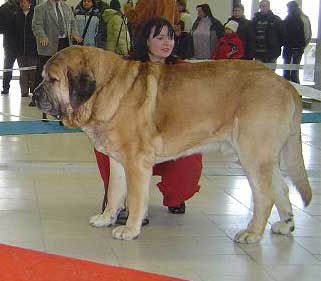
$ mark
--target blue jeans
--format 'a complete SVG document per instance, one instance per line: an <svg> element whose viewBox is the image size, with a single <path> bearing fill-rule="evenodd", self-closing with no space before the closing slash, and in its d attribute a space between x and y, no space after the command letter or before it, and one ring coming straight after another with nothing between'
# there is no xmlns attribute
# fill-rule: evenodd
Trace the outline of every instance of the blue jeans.
<svg viewBox="0 0 321 281"><path fill-rule="evenodd" d="M283 52L284 65L285 64L295 64L300 65L301 59L304 52L304 48L296 48L284 47ZM284 70L283 75L284 78L288 80L296 83L300 83L299 78L299 70Z"/></svg>

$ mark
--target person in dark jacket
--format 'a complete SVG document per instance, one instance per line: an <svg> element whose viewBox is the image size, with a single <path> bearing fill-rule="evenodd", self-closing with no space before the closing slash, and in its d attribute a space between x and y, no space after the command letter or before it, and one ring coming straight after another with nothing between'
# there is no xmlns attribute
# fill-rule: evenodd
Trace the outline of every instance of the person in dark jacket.
<svg viewBox="0 0 321 281"><path fill-rule="evenodd" d="M181 20L180 20L176 26L175 24L175 44L174 48L173 53L177 58L182 59L188 59L192 58L194 54L193 45L193 40L191 34L185 31L185 22Z"/></svg>
<svg viewBox="0 0 321 281"><path fill-rule="evenodd" d="M284 38L283 58L285 64L295 64L299 65L305 48L308 44L311 38L311 26L308 16L304 15L299 7L298 3L294 1L290 1L287 5L288 9L288 14L284 21L284 31L285 29ZM299 78L299 70L284 70L283 76L288 80L298 83L300 83Z"/></svg>
<svg viewBox="0 0 321 281"><path fill-rule="evenodd" d="M208 4L201 4L196 7L198 16L192 27L192 32L194 47L194 57L198 59L210 59L215 47L216 39L224 34L224 27L221 22L217 19L213 17L211 10Z"/></svg>
<svg viewBox="0 0 321 281"><path fill-rule="evenodd" d="M233 8L233 12L232 17L228 19L228 21L232 20L237 22L239 25L238 24L237 34L240 38L243 44L244 50L244 54L242 58L243 59L247 60L251 60L254 58L255 54L255 37L253 29L253 26L251 21L246 19L244 15L244 6L241 4L236 4Z"/></svg>
<svg viewBox="0 0 321 281"><path fill-rule="evenodd" d="M32 20L34 12L34 8L31 4L31 0L20 0L20 8L14 13L13 20L13 31L15 35L17 60L19 67L23 67L36 66L37 62L37 51L36 40L33 34L32 29ZM32 93L34 89L35 83L35 76L36 70L32 69L30 70L24 70L20 71L20 79L21 97L29 97L29 92Z"/></svg>
<svg viewBox="0 0 321 281"><path fill-rule="evenodd" d="M102 0L96 0L96 6L99 11L99 15L100 15L99 21L98 32L96 38L96 46L104 49L106 45L106 40L107 36L106 25L102 18L102 14L103 15L105 10L109 8L109 4Z"/></svg>
<svg viewBox="0 0 321 281"><path fill-rule="evenodd" d="M12 21L14 13L19 9L19 0L9 0L0 7L0 31L3 35L4 59L4 69L12 69L14 64L17 58L16 45L16 37L12 29L14 26ZM8 71L3 73L3 89L1 93L3 95L8 95L9 93L10 84L12 77L12 71Z"/></svg>
<svg viewBox="0 0 321 281"><path fill-rule="evenodd" d="M264 0L259 3L260 11L256 13L253 19L253 24L256 41L255 55L255 59L259 60L265 63L276 63L277 58L281 55L281 48L283 44L283 36L284 36L282 20L278 16L274 15L270 8L270 1Z"/></svg>

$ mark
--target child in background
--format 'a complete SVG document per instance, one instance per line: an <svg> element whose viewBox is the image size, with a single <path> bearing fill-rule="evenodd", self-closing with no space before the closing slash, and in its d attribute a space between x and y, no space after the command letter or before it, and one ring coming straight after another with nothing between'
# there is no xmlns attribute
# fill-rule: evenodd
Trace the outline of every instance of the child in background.
<svg viewBox="0 0 321 281"><path fill-rule="evenodd" d="M225 34L221 37L218 40L211 58L215 60L222 59L239 59L243 57L244 53L244 49L243 44L241 40L237 34L238 24L236 21L231 20L225 24Z"/></svg>

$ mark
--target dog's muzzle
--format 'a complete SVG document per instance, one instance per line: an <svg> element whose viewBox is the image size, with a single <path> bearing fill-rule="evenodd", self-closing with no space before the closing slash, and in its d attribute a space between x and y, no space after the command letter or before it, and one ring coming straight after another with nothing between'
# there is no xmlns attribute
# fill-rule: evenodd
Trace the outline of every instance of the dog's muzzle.
<svg viewBox="0 0 321 281"><path fill-rule="evenodd" d="M59 119L61 118L62 113L59 106L57 102L55 102L53 98L50 96L48 87L43 83L42 83L34 90L32 98L35 103L39 109L43 112L51 115Z"/></svg>

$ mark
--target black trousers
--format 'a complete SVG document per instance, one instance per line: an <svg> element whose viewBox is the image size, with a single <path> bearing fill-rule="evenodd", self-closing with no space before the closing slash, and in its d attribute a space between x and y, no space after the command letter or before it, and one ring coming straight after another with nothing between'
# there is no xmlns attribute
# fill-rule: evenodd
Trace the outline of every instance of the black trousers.
<svg viewBox="0 0 321 281"><path fill-rule="evenodd" d="M36 88L41 82L43 78L42 79L42 74L43 68L46 63L51 57L52 56L45 56L39 55L38 58L38 60L36 72L35 84ZM67 38L60 38L58 42L58 51L59 51L65 48L69 47L69 39Z"/></svg>
<svg viewBox="0 0 321 281"><path fill-rule="evenodd" d="M12 48L6 47L4 47L4 69L12 69L17 58L16 54L12 51ZM3 75L3 90L5 91L9 91L11 79L12 79L12 71L8 71L10 72L4 72Z"/></svg>
<svg viewBox="0 0 321 281"><path fill-rule="evenodd" d="M304 52L304 48L294 48L284 47L282 57L283 55L284 63L285 64L295 64L300 65L301 60ZM290 81L292 81L296 83L300 83L299 78L299 70L284 70L283 75L284 78Z"/></svg>

